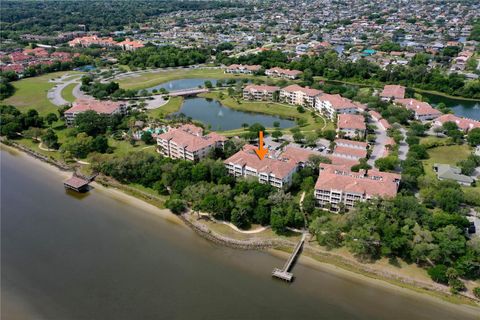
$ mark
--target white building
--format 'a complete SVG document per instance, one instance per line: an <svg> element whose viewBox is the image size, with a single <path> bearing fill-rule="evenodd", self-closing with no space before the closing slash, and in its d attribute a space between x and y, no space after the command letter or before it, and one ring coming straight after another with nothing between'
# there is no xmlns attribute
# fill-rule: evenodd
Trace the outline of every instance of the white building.
<svg viewBox="0 0 480 320"><path fill-rule="evenodd" d="M177 128L171 129L168 132L158 135L157 139L157 143L159 147L159 151L163 156L175 159L181 159L191 161L198 161L206 157L212 149L219 148L223 148L224 144L227 138L214 132L204 135L203 134L203 129L196 126L187 124Z"/></svg>
<svg viewBox="0 0 480 320"><path fill-rule="evenodd" d="M333 95L324 93L325 94L320 95L315 98L315 107L317 110L333 120L337 114L353 114L358 113L358 109L357 105L350 100L342 97L338 94Z"/></svg>
<svg viewBox="0 0 480 320"><path fill-rule="evenodd" d="M322 91L306 87L306 88L302 87L298 85L294 84L281 89L280 92L280 100L293 105L297 105L313 107L315 106L315 98L321 94L322 94Z"/></svg>

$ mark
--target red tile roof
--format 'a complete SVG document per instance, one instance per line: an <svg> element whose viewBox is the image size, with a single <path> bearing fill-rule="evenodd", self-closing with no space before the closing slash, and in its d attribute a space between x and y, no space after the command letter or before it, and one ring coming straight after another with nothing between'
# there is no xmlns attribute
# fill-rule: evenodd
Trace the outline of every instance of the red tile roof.
<svg viewBox="0 0 480 320"><path fill-rule="evenodd" d="M287 146L283 152L280 156L280 158L293 160L297 163L304 163L308 162L310 156L315 155L319 155L319 153L318 152L306 149L299 148L297 147Z"/></svg>
<svg viewBox="0 0 480 320"><path fill-rule="evenodd" d="M337 139L334 141L336 144L337 145L351 145L356 147L357 148L366 149L368 145L366 142L356 141L345 139Z"/></svg>
<svg viewBox="0 0 480 320"><path fill-rule="evenodd" d="M333 152L333 156L345 155L353 157L360 159L361 158L366 158L367 154L367 150L365 149L359 149L341 146L336 146Z"/></svg>
<svg viewBox="0 0 480 320"><path fill-rule="evenodd" d="M261 161L255 152L254 153L255 146L250 145L246 145L244 148L224 161L225 164L233 164L242 166L247 166L256 170L260 173L261 172L267 173L273 175L277 178L282 179L288 176L292 171L296 170L297 164L294 160L284 160L274 159L267 156Z"/></svg>
<svg viewBox="0 0 480 320"><path fill-rule="evenodd" d="M276 67L266 70L270 72L275 72L279 74L283 74L291 76L297 76L302 73L301 71L297 70L284 69L277 67Z"/></svg>
<svg viewBox="0 0 480 320"><path fill-rule="evenodd" d="M121 107L124 103L120 102L108 101L101 101L90 99L79 99L74 102L72 107L64 112L67 113L75 113L84 112L90 110L103 114L111 114Z"/></svg>
<svg viewBox="0 0 480 320"><path fill-rule="evenodd" d="M296 84L294 84L283 88L281 89L287 92L298 92L298 91L302 92L308 96L314 97L323 93L323 91L309 88L307 87L305 88L300 86Z"/></svg>
<svg viewBox="0 0 480 320"><path fill-rule="evenodd" d="M480 128L480 121L464 118L459 117L452 114L446 114L437 118L435 121L442 125L447 122L452 122L456 123L459 128L466 132L472 129L476 128Z"/></svg>
<svg viewBox="0 0 480 320"><path fill-rule="evenodd" d="M382 119L382 118L381 114L373 110L369 111L368 110L369 115L374 119L378 121L378 120Z"/></svg>
<svg viewBox="0 0 480 320"><path fill-rule="evenodd" d="M245 87L244 90L253 91L259 91L274 92L279 90L280 88L277 86L259 85L250 84Z"/></svg>
<svg viewBox="0 0 480 320"><path fill-rule="evenodd" d="M158 138L164 140L171 141L190 152L195 152L218 142L227 140L226 138L220 135L213 132L207 135L203 136L203 129L199 127L192 125L184 125L180 127L172 129L165 133L158 135Z"/></svg>
<svg viewBox="0 0 480 320"><path fill-rule="evenodd" d="M383 97L398 99L403 99L405 96L405 87L398 85L385 85L383 90L380 96Z"/></svg>
<svg viewBox="0 0 480 320"><path fill-rule="evenodd" d="M346 109L355 109L358 107L350 100L345 98L338 94L333 94L335 95L323 93L325 94L323 94L316 99L323 101L329 101L333 109L337 110Z"/></svg>
<svg viewBox="0 0 480 320"><path fill-rule="evenodd" d="M382 119L379 121L385 129L386 130L390 129L391 127L390 123L386 120L384 119Z"/></svg>
<svg viewBox="0 0 480 320"><path fill-rule="evenodd" d="M332 155L328 155L330 156L326 156L332 161L332 164L337 165L341 165L350 168L355 165L359 164L359 162L358 160L343 158L345 157L340 157Z"/></svg>
<svg viewBox="0 0 480 320"><path fill-rule="evenodd" d="M425 102L419 101L415 99L396 99L395 102L400 104L413 111L418 115L420 116L425 115L441 115L442 113L434 108L429 104Z"/></svg>
<svg viewBox="0 0 480 320"><path fill-rule="evenodd" d="M337 128L341 130L344 129L365 130L366 128L364 117L362 115L344 114L338 114Z"/></svg>

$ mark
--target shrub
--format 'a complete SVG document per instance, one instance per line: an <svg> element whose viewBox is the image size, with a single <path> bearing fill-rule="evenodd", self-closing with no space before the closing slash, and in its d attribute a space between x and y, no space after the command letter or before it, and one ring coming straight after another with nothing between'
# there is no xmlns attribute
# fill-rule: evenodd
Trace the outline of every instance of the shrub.
<svg viewBox="0 0 480 320"><path fill-rule="evenodd" d="M448 278L446 274L447 270L446 266L440 264L428 269L427 271L429 275L434 281L439 283L446 284L448 283Z"/></svg>
<svg viewBox="0 0 480 320"><path fill-rule="evenodd" d="M166 207L171 210L174 214L180 214L186 211L186 205L184 201L180 199L173 198L169 198L165 203Z"/></svg>
<svg viewBox="0 0 480 320"><path fill-rule="evenodd" d="M475 287L473 290L473 294L478 298L480 299L480 287Z"/></svg>
<svg viewBox="0 0 480 320"><path fill-rule="evenodd" d="M456 279L453 279L449 280L448 285L449 283L451 293L455 294L461 291L467 290L464 284L461 280L454 278Z"/></svg>

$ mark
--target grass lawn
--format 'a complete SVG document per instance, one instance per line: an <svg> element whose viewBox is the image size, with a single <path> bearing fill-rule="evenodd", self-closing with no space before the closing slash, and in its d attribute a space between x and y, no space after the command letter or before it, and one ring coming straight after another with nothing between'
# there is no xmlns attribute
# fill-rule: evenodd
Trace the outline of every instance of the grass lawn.
<svg viewBox="0 0 480 320"><path fill-rule="evenodd" d="M443 146L430 149L428 151L430 158L426 160L423 160L424 169L426 175L432 177L437 177L433 169L433 164L438 163L456 165L457 162L464 160L471 154L471 150L468 145L464 144L465 145L459 145ZM462 189L466 192L475 192L480 198L480 184L476 184L478 185L474 187L467 187L462 186Z"/></svg>
<svg viewBox="0 0 480 320"><path fill-rule="evenodd" d="M62 98L69 102L74 102L76 99L74 95L73 94L73 90L77 83L72 83L68 85L61 91Z"/></svg>
<svg viewBox="0 0 480 320"><path fill-rule="evenodd" d="M136 77L132 77L118 80L121 88L128 89L134 89L136 90L148 88L168 81L189 78L210 78L217 79L240 78L250 78L253 76L243 75L237 75L224 73L223 69L179 69L173 70L145 73L143 73Z"/></svg>
<svg viewBox="0 0 480 320"><path fill-rule="evenodd" d="M148 115L154 118L163 118L163 116L173 113L178 112L183 102L183 97L173 97L169 99L168 103L158 108L150 110L147 111Z"/></svg>
<svg viewBox="0 0 480 320"><path fill-rule="evenodd" d="M113 154L114 155L123 156L133 151L137 152L140 151L150 152L155 153L155 145L147 145L142 141L137 141L134 147L128 141L122 140L117 140L110 138L108 140L109 147L110 146L114 149Z"/></svg>
<svg viewBox="0 0 480 320"><path fill-rule="evenodd" d="M217 100L227 107L238 110L244 111L261 113L278 116L286 118L303 119L307 121L306 125L300 128L303 134L313 133L318 129L333 129L333 123L330 122L321 117L314 118L309 110L303 113L297 112L297 107L285 104L265 101L248 101L240 100L241 103L237 102L234 98L229 97L225 90L223 93L224 98L220 100L220 92L218 91L200 94L199 96ZM236 135L245 131L242 127L238 129L222 132L227 135ZM284 129L283 132L288 132L288 129Z"/></svg>
<svg viewBox="0 0 480 320"><path fill-rule="evenodd" d="M5 104L10 104L16 106L21 111L26 111L31 108L36 109L39 113L44 115L50 112L56 112L57 107L48 100L47 95L48 90L49 90L56 85L48 80L59 77L66 74L80 73L73 71L61 71L63 72L58 72L46 74L36 77L28 78L13 82L12 83L16 90L15 94L2 102Z"/></svg>
<svg viewBox="0 0 480 320"><path fill-rule="evenodd" d="M455 165L459 161L464 160L472 153L468 145L452 145L450 146L443 146L430 149L428 151L430 158L423 161L425 171L427 175L432 176L436 176L433 170L433 164L436 163L448 164Z"/></svg>

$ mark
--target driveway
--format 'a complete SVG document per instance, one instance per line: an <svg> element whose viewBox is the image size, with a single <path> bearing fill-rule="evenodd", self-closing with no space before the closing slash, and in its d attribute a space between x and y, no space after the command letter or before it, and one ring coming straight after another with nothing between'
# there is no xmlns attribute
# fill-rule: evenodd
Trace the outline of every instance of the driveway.
<svg viewBox="0 0 480 320"><path fill-rule="evenodd" d="M409 150L409 146L406 142L407 133L406 129L402 127L402 128L399 129L401 132L403 136L403 139L399 145L398 151L399 159L400 161L406 160L407 155Z"/></svg>
<svg viewBox="0 0 480 320"><path fill-rule="evenodd" d="M376 138L375 141L370 158L368 159L367 163L373 167L376 160L382 157L385 153L385 147L387 140L388 137L386 132L387 131L382 129L380 123L376 120L372 119L372 123L378 128L375 131Z"/></svg>

